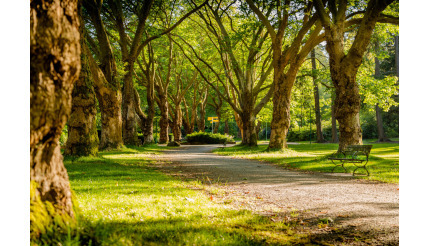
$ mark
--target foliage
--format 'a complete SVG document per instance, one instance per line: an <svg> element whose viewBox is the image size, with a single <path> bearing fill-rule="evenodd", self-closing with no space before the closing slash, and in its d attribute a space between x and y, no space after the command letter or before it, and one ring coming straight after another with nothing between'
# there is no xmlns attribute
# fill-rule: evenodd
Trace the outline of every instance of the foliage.
<svg viewBox="0 0 430 246"><path fill-rule="evenodd" d="M221 133L212 134L214 133L200 132L195 132L186 136L186 141L189 143L213 144L220 144L230 142L234 142L233 136L220 134Z"/></svg>

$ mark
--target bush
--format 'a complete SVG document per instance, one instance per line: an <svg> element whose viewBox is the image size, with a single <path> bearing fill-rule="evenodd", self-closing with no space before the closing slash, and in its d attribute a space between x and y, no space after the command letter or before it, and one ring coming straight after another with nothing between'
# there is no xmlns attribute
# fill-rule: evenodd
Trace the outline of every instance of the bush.
<svg viewBox="0 0 430 246"><path fill-rule="evenodd" d="M188 134L185 139L188 143L201 144L220 144L225 143L234 142L233 136L225 135L218 133L215 134L203 132L193 132L195 133Z"/></svg>

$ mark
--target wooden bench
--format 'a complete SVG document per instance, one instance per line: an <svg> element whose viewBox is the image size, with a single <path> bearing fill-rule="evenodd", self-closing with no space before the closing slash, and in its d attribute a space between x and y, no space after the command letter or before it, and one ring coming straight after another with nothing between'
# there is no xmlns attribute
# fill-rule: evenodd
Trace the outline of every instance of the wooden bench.
<svg viewBox="0 0 430 246"><path fill-rule="evenodd" d="M347 172L346 168L344 166L345 163L353 163L356 167L353 172L353 176L355 176L355 174L356 170L360 168L364 169L367 173L367 176L371 175L366 167L366 166L368 162L369 155L372 147L372 145L350 145L345 148L345 150L339 153L337 153L333 156L328 158L335 166L332 170L332 174L336 167L341 167L345 170L345 174Z"/></svg>

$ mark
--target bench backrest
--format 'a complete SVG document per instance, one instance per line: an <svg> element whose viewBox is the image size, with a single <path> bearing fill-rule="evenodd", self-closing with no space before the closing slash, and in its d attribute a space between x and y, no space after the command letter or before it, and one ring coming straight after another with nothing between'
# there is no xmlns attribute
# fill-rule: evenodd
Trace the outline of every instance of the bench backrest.
<svg viewBox="0 0 430 246"><path fill-rule="evenodd" d="M373 145L348 145L343 152L346 154L361 155L366 155L366 157L368 157L370 152Z"/></svg>

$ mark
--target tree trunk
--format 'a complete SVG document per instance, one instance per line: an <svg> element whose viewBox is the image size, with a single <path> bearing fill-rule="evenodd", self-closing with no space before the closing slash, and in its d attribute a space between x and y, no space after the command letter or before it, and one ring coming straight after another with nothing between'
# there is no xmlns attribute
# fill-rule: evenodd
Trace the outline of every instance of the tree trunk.
<svg viewBox="0 0 430 246"><path fill-rule="evenodd" d="M144 144L150 144L154 142L153 131L154 127L152 126L154 125L155 109L154 100L155 102L154 93L154 83L152 80L152 83L148 83L147 92L147 104L148 106L147 119L146 119L143 131L144 139Z"/></svg>
<svg viewBox="0 0 430 246"><path fill-rule="evenodd" d="M62 155L60 151L59 138L70 114L72 97L73 83L78 79L81 66L80 61L80 44L79 21L77 9L77 1L44 1L30 1L30 130L30 181L38 186L32 201L39 199L43 202L49 202L53 204L56 211L74 217L72 202L72 196L67 172L64 166Z"/></svg>
<svg viewBox="0 0 430 246"><path fill-rule="evenodd" d="M244 104L240 116L242 123L243 130L242 135L242 145L253 146L257 146L257 142L258 138L257 136L255 122L256 118L254 114L253 113L253 109L254 107L251 101L245 101L244 99ZM248 99L252 99L250 98L248 97Z"/></svg>
<svg viewBox="0 0 430 246"><path fill-rule="evenodd" d="M203 99L201 103L200 104L200 110L198 120L198 130L204 132L205 130L205 119L206 111L205 113L206 108L207 98L207 92L206 90L206 94Z"/></svg>
<svg viewBox="0 0 430 246"><path fill-rule="evenodd" d="M356 81L355 73L348 73L346 69L342 69L337 73L332 73L332 78L334 83L342 86L337 86L336 91L335 108L336 106L335 116L339 124L339 130L340 134L339 143L339 151L343 150L348 145L362 145L362 132L359 119L360 103L360 98L358 85Z"/></svg>
<svg viewBox="0 0 430 246"><path fill-rule="evenodd" d="M95 91L101 113L101 135L99 149L114 149L121 148L123 144L122 137L122 129L121 106L122 97L119 89L120 85L118 80L116 64L106 29L102 20L100 10L95 1L81 1L90 16L96 32L99 49L98 51L100 66L97 64L87 46L85 44L82 50L85 52L88 58L91 72L94 82Z"/></svg>
<svg viewBox="0 0 430 246"><path fill-rule="evenodd" d="M179 142L181 141L181 137L182 117L182 112L180 104L176 104L178 105L175 105L175 110L172 125L172 130L174 138L174 141L178 141Z"/></svg>
<svg viewBox="0 0 430 246"><path fill-rule="evenodd" d="M100 150L107 149L116 149L122 147L123 144L122 139L122 130L121 107L120 103L121 101L121 93L117 88L107 81L105 76L98 66L88 48L85 44L83 49L89 61L89 65L94 83L96 96L99 103L99 107L101 112L101 135L99 148Z"/></svg>
<svg viewBox="0 0 430 246"><path fill-rule="evenodd" d="M123 127L122 125L123 136L123 140L124 144L135 145L139 145L139 141L137 136L136 119L136 113L135 109L136 105L136 101L134 99L135 95L132 74L133 69L128 67L128 71L124 78L123 100L122 107L122 119Z"/></svg>
<svg viewBox="0 0 430 246"><path fill-rule="evenodd" d="M159 99L160 103L159 107L160 111L160 118L159 122L160 128L160 138L159 143L162 144L167 143L169 139L168 138L169 121L168 108L168 104L167 99L165 95L159 95Z"/></svg>
<svg viewBox="0 0 430 246"><path fill-rule="evenodd" d="M317 143L321 143L325 142L324 139L322 132L321 117L320 108L319 97L318 82L317 84L316 71L315 51L313 48L311 52L312 71L313 87L314 95L315 107L316 127L317 139Z"/></svg>
<svg viewBox="0 0 430 246"><path fill-rule="evenodd" d="M290 124L290 111L291 95L292 85L295 79L295 76L287 76L280 70L275 67L274 73L278 73L275 77L275 87L273 105L273 113L271 125L271 132L269 145L268 149L283 149L287 147L286 138Z"/></svg>
<svg viewBox="0 0 430 246"><path fill-rule="evenodd" d="M68 137L65 150L65 155L82 156L97 155L99 142L96 125L96 116L97 112L96 105L96 99L87 57L83 51L81 54L81 70L78 81L75 83L72 95L72 105L70 117L68 123ZM85 40L81 39L81 43Z"/></svg>

